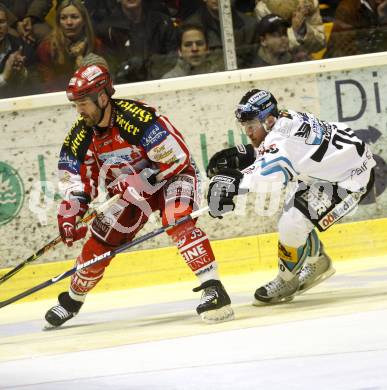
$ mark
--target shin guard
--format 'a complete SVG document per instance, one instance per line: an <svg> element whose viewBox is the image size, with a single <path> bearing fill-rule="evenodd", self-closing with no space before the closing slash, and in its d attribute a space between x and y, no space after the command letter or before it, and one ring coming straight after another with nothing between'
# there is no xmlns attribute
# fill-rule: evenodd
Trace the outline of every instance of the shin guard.
<svg viewBox="0 0 387 390"><path fill-rule="evenodd" d="M91 266L75 273L71 278L70 295L72 299L83 302L87 293L102 279L105 269L109 264L112 258ZM98 241L93 237L90 237L84 246L81 254L77 259L77 264L81 264L112 249L111 247Z"/></svg>
<svg viewBox="0 0 387 390"><path fill-rule="evenodd" d="M202 283L208 280L215 279L219 279L217 271L217 266L211 245L206 234L199 228L195 226L195 222L191 220L183 224L177 226L167 231L168 233L176 244L179 251L188 265Z"/></svg>
<svg viewBox="0 0 387 390"><path fill-rule="evenodd" d="M305 244L299 247L293 247L285 245L279 241L278 244L278 250L279 268L282 278L287 281L292 279L295 275L299 274L299 273L307 258L311 257L318 256L320 251L320 241L318 236L315 230L312 230L307 239Z"/></svg>

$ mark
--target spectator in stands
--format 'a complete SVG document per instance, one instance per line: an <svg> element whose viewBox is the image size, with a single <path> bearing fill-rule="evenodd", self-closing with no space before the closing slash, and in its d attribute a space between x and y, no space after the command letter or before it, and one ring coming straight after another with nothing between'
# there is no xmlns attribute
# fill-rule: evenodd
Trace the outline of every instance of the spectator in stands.
<svg viewBox="0 0 387 390"><path fill-rule="evenodd" d="M95 39L94 33L88 13L85 7L80 0L63 0L60 4L57 9L54 29L50 36L40 44L37 51L39 64L38 65L39 70L43 84L43 88L45 92L50 92L64 90L75 69L79 67L84 56L91 52L101 53L102 49L101 41Z"/></svg>
<svg viewBox="0 0 387 390"><path fill-rule="evenodd" d="M51 29L49 25L45 22L45 18L52 7L52 0L1 0L0 4L6 6L9 11L9 26L13 27L17 32L20 38L21 38L26 42L31 44L34 43L38 44L50 33Z"/></svg>
<svg viewBox="0 0 387 390"><path fill-rule="evenodd" d="M116 82L121 83L146 80L160 77L173 66L172 56L177 50L178 43L177 32L168 16L147 6L143 5L143 0L118 0L120 6L114 10L112 16L107 18L98 28L98 33L107 49L105 54ZM169 55L171 59L168 63Z"/></svg>
<svg viewBox="0 0 387 390"><path fill-rule="evenodd" d="M204 2L197 12L187 19L187 23L201 24L204 28L208 39L209 50L222 50L222 37L219 15L219 0L202 0ZM245 67L249 61L247 58L247 54L251 51L255 33L255 27L256 23L253 17L248 16L235 10L235 6L232 6L232 17L235 41L238 63L238 67Z"/></svg>
<svg viewBox="0 0 387 390"><path fill-rule="evenodd" d="M21 39L12 35L9 33L8 16L8 12L7 8L0 4L0 97L3 98L18 96L31 92L32 73L28 68L33 62L33 49Z"/></svg>
<svg viewBox="0 0 387 390"><path fill-rule="evenodd" d="M319 5L317 0L257 0L255 10L256 16L259 22L265 15L272 14L276 14L289 22L290 26L287 31L288 33L290 48L299 48L308 53L313 53L325 48L326 44L324 29L319 9Z"/></svg>
<svg viewBox="0 0 387 390"><path fill-rule="evenodd" d="M82 0L83 3L88 11L90 19L92 23L95 32L100 23L104 23L105 19L108 17L110 17L114 9L117 5L117 0ZM58 8L63 0L57 0L56 3Z"/></svg>
<svg viewBox="0 0 387 390"><path fill-rule="evenodd" d="M165 74L162 78L178 77L205 73L209 73L224 70L223 59L214 53L210 53L207 40L204 29L200 25L188 24L183 24L180 28L178 55L179 57L174 68Z"/></svg>
<svg viewBox="0 0 387 390"><path fill-rule="evenodd" d="M196 12L202 3L202 0L148 0L148 2L153 9L163 12L170 17L175 24L179 25L195 12Z"/></svg>
<svg viewBox="0 0 387 390"><path fill-rule="evenodd" d="M377 52L387 50L387 0L342 0L336 9L334 27L333 25L329 46L324 58L327 58Z"/></svg>
<svg viewBox="0 0 387 390"><path fill-rule="evenodd" d="M251 67L257 67L271 65L276 65L302 61L310 59L307 53L303 52L298 49L290 49L289 42L289 38L286 30L290 27L288 22L277 15L270 14L263 17L258 24L257 31L259 42L259 47L251 64Z"/></svg>

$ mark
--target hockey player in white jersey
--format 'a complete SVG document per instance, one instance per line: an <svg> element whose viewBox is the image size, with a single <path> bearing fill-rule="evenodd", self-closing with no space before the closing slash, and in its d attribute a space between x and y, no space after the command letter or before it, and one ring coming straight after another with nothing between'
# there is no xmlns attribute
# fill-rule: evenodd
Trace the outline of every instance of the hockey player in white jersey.
<svg viewBox="0 0 387 390"><path fill-rule="evenodd" d="M255 293L255 303L274 303L292 300L294 296L307 290L333 275L335 271L330 258L326 253L316 231L323 232L344 216L356 208L359 202L366 196L373 186L374 178L373 168L376 164L372 154L367 145L357 137L345 123L329 123L319 119L312 114L289 110L278 111L276 98L269 92L255 89L246 93L235 110L236 119L246 132L253 145L241 145L218 152L211 158L207 171L210 181L208 199L211 216L220 217L226 212L234 209L234 196L251 191L258 191L263 182L287 184L293 182L296 188L291 199L287 201L278 224L279 235L278 250L278 274L275 279L257 289Z"/></svg>

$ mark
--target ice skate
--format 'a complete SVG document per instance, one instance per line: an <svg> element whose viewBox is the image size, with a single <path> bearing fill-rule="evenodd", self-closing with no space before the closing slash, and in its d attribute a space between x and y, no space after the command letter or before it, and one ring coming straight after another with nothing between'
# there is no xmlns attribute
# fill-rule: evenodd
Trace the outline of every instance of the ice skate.
<svg viewBox="0 0 387 390"><path fill-rule="evenodd" d="M202 285L193 289L194 293L203 290L201 300L196 310L204 322L209 324L227 321L234 319L234 313L231 307L231 301L221 282L213 279L203 283Z"/></svg>
<svg viewBox="0 0 387 390"><path fill-rule="evenodd" d="M320 254L318 257L311 257L307 259L299 275L299 279L300 285L298 290L298 294L300 294L322 282L332 276L336 272L332 265L332 260L326 253L321 245Z"/></svg>
<svg viewBox="0 0 387 390"><path fill-rule="evenodd" d="M43 329L48 330L56 328L60 326L75 316L79 311L83 303L74 300L70 297L68 292L61 292L58 297L58 304L54 306L46 312L45 318L47 322Z"/></svg>
<svg viewBox="0 0 387 390"><path fill-rule="evenodd" d="M299 280L297 276L290 280L291 281L286 281L278 275L277 277L265 285L259 288L255 292L254 297L255 299L253 303L255 305L260 305L263 303L278 303L291 301L296 293L299 287Z"/></svg>

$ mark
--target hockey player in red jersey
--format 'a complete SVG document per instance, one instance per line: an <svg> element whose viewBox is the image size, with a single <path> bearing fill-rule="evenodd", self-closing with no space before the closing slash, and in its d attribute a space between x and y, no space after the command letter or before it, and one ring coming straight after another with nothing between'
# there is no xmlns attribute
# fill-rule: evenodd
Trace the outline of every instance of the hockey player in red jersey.
<svg viewBox="0 0 387 390"><path fill-rule="evenodd" d="M257 191L276 183L277 189L292 183L294 187L291 198L287 201L278 224L279 235L278 250L278 274L275 279L257 289L255 293L255 303L275 303L291 300L294 296L307 290L333 275L334 271L331 260L324 250L316 231L324 231L353 210L372 188L374 180L373 168L376 163L370 150L345 123L334 123L321 120L310 113L304 113L291 110L278 111L276 99L270 92L256 89L246 93L241 100L235 112L237 120L250 139L252 144L248 145L241 145L218 152L211 158L207 171L208 176L212 177L209 187L208 198L211 214L216 217L234 208L233 197L238 194Z"/></svg>
<svg viewBox="0 0 387 390"><path fill-rule="evenodd" d="M63 199L58 210L58 223L62 240L70 247L74 242L86 236L87 226L76 226L76 222L84 215L91 200L96 198L102 187L112 196L119 193L120 199L102 216L95 219L91 227L91 235L87 240L77 261L77 265L133 239L147 221L152 212L159 211L164 225L189 214L198 207L200 199L200 179L197 167L182 136L165 116L160 115L151 107L137 101L125 99L113 99L114 90L109 72L102 66L92 65L78 69L70 81L66 91L68 99L75 104L76 110L80 115L66 137L61 150L58 166L61 191ZM219 279L215 258L209 241L204 231L196 225L196 221L192 220L167 230L187 264L199 279L201 285L193 290L203 292L197 312L206 323L217 322L233 319L233 313L229 297ZM58 303L47 312L45 318L51 326L58 327L78 313L88 292L103 278L104 271L112 259L86 268L74 274L68 291L59 294Z"/></svg>

